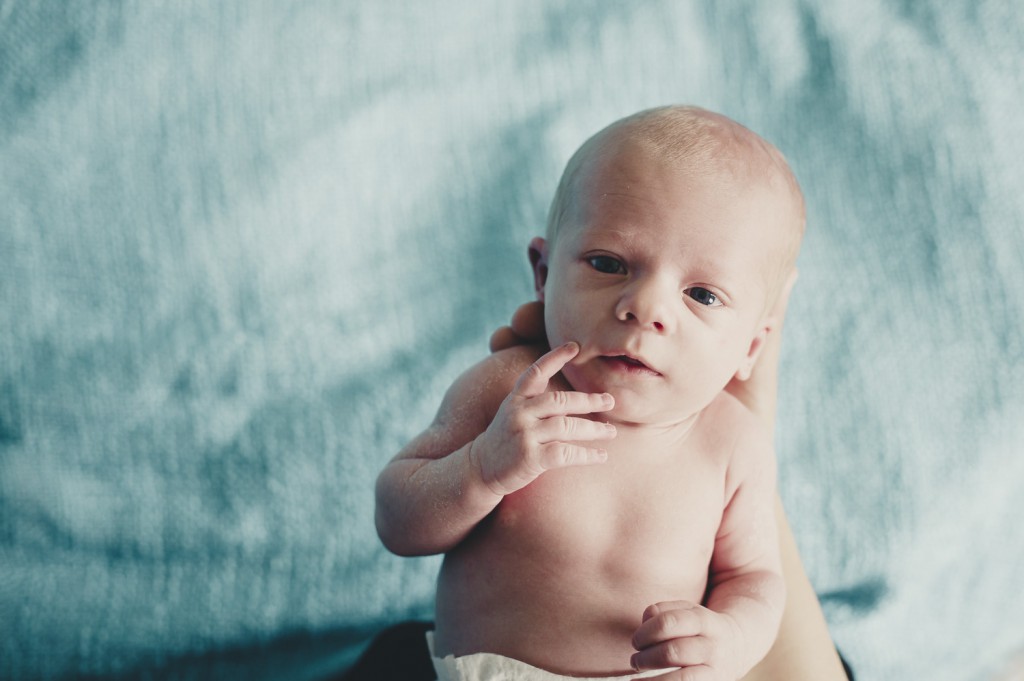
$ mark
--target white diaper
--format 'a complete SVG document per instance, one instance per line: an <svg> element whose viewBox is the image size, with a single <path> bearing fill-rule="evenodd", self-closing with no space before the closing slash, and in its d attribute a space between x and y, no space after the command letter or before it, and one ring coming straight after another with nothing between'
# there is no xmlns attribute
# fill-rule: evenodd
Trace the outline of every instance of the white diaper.
<svg viewBox="0 0 1024 681"><path fill-rule="evenodd" d="M428 630L426 637L433 664L439 681L624 681L649 677L669 671L668 669L652 670L619 676L603 677L570 677L549 672L520 661L497 654L489 653L478 653L457 657L451 654L439 659L434 653L433 632Z"/></svg>

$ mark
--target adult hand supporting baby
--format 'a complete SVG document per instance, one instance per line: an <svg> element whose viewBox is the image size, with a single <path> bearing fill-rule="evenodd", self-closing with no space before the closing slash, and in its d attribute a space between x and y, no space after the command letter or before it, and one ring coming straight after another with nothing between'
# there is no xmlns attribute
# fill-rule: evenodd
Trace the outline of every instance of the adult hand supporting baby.
<svg viewBox="0 0 1024 681"><path fill-rule="evenodd" d="M489 345L491 352L495 352L519 345L534 344L547 344L547 340L544 319L544 307L541 301L531 301L521 305L513 314L510 325L501 327L492 334Z"/></svg>
<svg viewBox="0 0 1024 681"><path fill-rule="evenodd" d="M586 393L575 391L547 391L548 383L580 350L577 343L567 343L546 353L523 372L510 394L505 398L486 431L474 440L468 455L480 474L482 480L493 493L503 496L523 488L546 471L563 467L596 464L607 460L607 452L601 448L583 446L578 442L611 439L617 434L613 425L584 418L579 415L610 411L614 406L614 398L608 393Z"/></svg>

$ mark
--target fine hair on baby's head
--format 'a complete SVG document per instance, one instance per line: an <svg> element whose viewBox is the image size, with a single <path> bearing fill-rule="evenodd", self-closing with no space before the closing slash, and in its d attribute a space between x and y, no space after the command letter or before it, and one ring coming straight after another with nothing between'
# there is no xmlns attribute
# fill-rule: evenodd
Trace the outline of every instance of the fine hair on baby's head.
<svg viewBox="0 0 1024 681"><path fill-rule="evenodd" d="M572 219L581 184L594 161L606 155L621 153L628 147L688 175L721 183L724 189L723 196L728 196L728 191L760 186L773 193L787 196L787 214L782 220L785 230L780 244L777 274L770 287L769 303L773 301L794 267L805 225L805 206L802 191L784 156L777 148L747 128L723 115L693 106L671 105L644 110L615 122L590 137L570 158L562 175L549 211L545 239L553 246L563 225Z"/></svg>

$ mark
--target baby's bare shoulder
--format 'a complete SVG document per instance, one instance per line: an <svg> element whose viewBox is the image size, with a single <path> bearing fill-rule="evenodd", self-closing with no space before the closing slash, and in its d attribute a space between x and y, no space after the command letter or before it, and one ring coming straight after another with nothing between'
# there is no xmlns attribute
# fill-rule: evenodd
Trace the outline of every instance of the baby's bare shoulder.
<svg viewBox="0 0 1024 681"><path fill-rule="evenodd" d="M706 410L702 425L706 430L705 442L711 455L719 462L726 474L726 498L730 500L740 487L770 489L774 487L776 461L770 434L759 418L741 402L730 394L723 391Z"/></svg>
<svg viewBox="0 0 1024 681"><path fill-rule="evenodd" d="M446 456L474 438L487 428L503 401L514 387L519 375L542 354L544 349L538 346L521 346L497 352L487 356L463 372L448 389L432 423L396 456L400 459L409 458L423 458L436 459Z"/></svg>
<svg viewBox="0 0 1024 681"><path fill-rule="evenodd" d="M722 454L729 457L731 464L740 463L744 458L751 457L759 458L772 456L772 444L770 434L760 418L749 409L745 404L728 392L722 391L705 410L702 425L706 430L718 434L714 439L722 445ZM721 436L728 433L727 437Z"/></svg>
<svg viewBox="0 0 1024 681"><path fill-rule="evenodd" d="M465 379L474 384L486 394L497 396L499 403L513 389L517 381L524 371L546 352L546 348L538 345L521 345L494 352L464 374Z"/></svg>
<svg viewBox="0 0 1024 681"><path fill-rule="evenodd" d="M488 364L496 375L511 375L513 385L523 371L549 350L543 345L519 345L495 352L485 359L484 363Z"/></svg>
<svg viewBox="0 0 1024 681"><path fill-rule="evenodd" d="M496 412L501 403L514 387L520 375L545 352L545 347L537 345L513 347L490 354L459 376L448 390L439 412L441 416L470 409L488 421Z"/></svg>

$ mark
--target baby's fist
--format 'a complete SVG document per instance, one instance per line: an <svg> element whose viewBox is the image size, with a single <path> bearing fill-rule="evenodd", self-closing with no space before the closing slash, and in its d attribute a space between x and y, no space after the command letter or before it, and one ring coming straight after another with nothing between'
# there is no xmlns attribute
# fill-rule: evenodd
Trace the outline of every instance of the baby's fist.
<svg viewBox="0 0 1024 681"><path fill-rule="evenodd" d="M645 610L642 623L633 636L633 647L639 651L630 658L633 668L639 671L675 667L680 669L656 678L668 681L737 681L742 673L737 664L740 651L740 633L732 618L689 601L673 601L655 604Z"/></svg>

